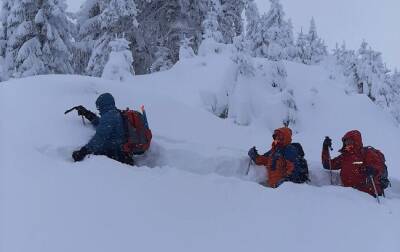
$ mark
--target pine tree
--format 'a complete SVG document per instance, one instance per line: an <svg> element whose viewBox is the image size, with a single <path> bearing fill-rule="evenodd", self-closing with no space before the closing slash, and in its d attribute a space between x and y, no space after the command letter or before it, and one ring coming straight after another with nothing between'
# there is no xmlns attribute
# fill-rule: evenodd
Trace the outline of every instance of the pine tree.
<svg viewBox="0 0 400 252"><path fill-rule="evenodd" d="M196 55L195 54L192 47L193 41L192 43L192 38L186 38L186 37L182 39L180 48L179 53L179 58L180 60L185 59L192 58Z"/></svg>
<svg viewBox="0 0 400 252"><path fill-rule="evenodd" d="M218 23L219 21L219 26L223 39L222 43L233 43L234 37L238 36L243 33L243 26L242 19L241 15L244 9L244 0L212 0L215 1L220 1L221 8L219 12Z"/></svg>
<svg viewBox="0 0 400 252"><path fill-rule="evenodd" d="M131 80L134 74L133 65L133 59L131 51L129 49L129 43L126 39L122 38L117 38L109 43L111 50L108 61L105 66L102 74L102 78L110 79L111 80L126 81Z"/></svg>
<svg viewBox="0 0 400 252"><path fill-rule="evenodd" d="M199 48L199 54L204 56L208 54L219 53L221 49L220 44L224 42L224 38L220 30L221 28L219 23L218 18L222 9L220 4L220 0L209 0L208 11L206 17L202 23L203 35L203 39Z"/></svg>
<svg viewBox="0 0 400 252"><path fill-rule="evenodd" d="M357 71L360 77L360 81L363 86L364 93L366 93L370 99L378 103L382 103L382 99L387 99L383 97L387 95L386 86L384 83L388 71L384 64L382 60L381 53L373 50L369 47L367 42L363 41L359 50L358 51L358 58Z"/></svg>
<svg viewBox="0 0 400 252"><path fill-rule="evenodd" d="M265 57L271 60L275 60L289 59L289 51L292 51L294 46L293 35L292 27L290 23L284 19L285 15L283 8L279 0L271 0L271 8L267 14L265 14L261 17L260 24L261 41L257 41L253 42L257 45L254 49L254 55L261 57Z"/></svg>
<svg viewBox="0 0 400 252"><path fill-rule="evenodd" d="M235 37L234 40L234 54L232 58L232 59L237 65L237 69L236 80L241 77L243 76L245 77L249 77L254 76L255 72L255 68L250 54L248 41L243 34L242 36Z"/></svg>
<svg viewBox="0 0 400 252"><path fill-rule="evenodd" d="M166 48L168 47L159 46L156 51L155 50L154 57L155 61L153 63L150 68L150 72L154 72L163 71L170 69L173 65L173 62L171 58L171 54L170 49Z"/></svg>
<svg viewBox="0 0 400 252"><path fill-rule="evenodd" d="M254 56L258 55L257 50L263 46L263 40L261 34L261 23L259 12L256 3L252 0L248 0L245 9L245 14L247 23L246 30L246 38L248 41L250 50L253 56Z"/></svg>
<svg viewBox="0 0 400 252"><path fill-rule="evenodd" d="M57 73L58 74L68 74L73 72L72 65L71 42L72 38L71 23L69 22L65 11L66 7L64 0L45 0L41 1L31 0L17 0L13 1L3 1L1 18L2 24L0 49L1 55L4 59L4 74L6 79L10 77L22 77L43 74Z"/></svg>
<svg viewBox="0 0 400 252"><path fill-rule="evenodd" d="M111 51L109 44L116 36L124 36L131 44L135 39L135 34L134 32L138 25L136 17L138 13L135 2L131 0L87 0L83 6L79 14L80 18L78 20L78 40L82 46L81 51L86 52L91 56L86 60L82 60L82 62L87 62L87 66L81 66L86 68L86 74L93 76L101 76L104 67Z"/></svg>
<svg viewBox="0 0 400 252"><path fill-rule="evenodd" d="M318 37L315 21L313 17L310 25L310 29L307 38L310 49L309 50L309 54L307 59L305 60L309 62L308 64L314 64L319 63L322 59L328 55L327 51L327 47L319 36Z"/></svg>
<svg viewBox="0 0 400 252"><path fill-rule="evenodd" d="M219 0L210 0L210 3L209 10L205 19L203 22L203 40L210 40L210 39L218 43L223 43L224 39L220 30L218 19L219 14L222 10L221 11L221 6Z"/></svg>
<svg viewBox="0 0 400 252"><path fill-rule="evenodd" d="M298 109L294 98L294 91L291 89L287 89L289 90L285 90L282 94L282 103L283 103L285 107L286 113L285 117L283 119L283 124L285 127L289 127L293 128L296 124L298 119L297 117L297 113Z"/></svg>
<svg viewBox="0 0 400 252"><path fill-rule="evenodd" d="M297 60L305 64L311 65L319 63L320 61L328 55L327 48L322 39L318 37L315 21L313 17L310 23L310 28L308 34L304 34L301 32L298 37L296 45L297 51Z"/></svg>
<svg viewBox="0 0 400 252"><path fill-rule="evenodd" d="M301 31L298 35L297 42L296 40L296 45L297 55L296 60L304 64L306 64L309 62L307 61L308 57L310 48L308 45L308 42L306 36L303 32L302 29Z"/></svg>

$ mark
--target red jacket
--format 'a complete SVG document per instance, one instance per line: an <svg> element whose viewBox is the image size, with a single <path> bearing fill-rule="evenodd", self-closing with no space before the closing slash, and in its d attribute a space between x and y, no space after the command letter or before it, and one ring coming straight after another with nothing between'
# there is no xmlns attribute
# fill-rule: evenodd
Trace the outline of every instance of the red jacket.
<svg viewBox="0 0 400 252"><path fill-rule="evenodd" d="M347 151L343 147L340 151L341 155L331 160L329 165L329 149L323 149L322 154L322 162L325 169L340 170L340 174L343 186L347 187L351 187L375 196L374 188L369 178L365 173L367 167L372 167L377 171L377 175L374 176L374 180L379 196L383 193L380 183L379 178L384 169L383 163L380 156L377 153L370 149L363 147L361 132L354 130L345 134L341 141L350 140L354 141L354 147L351 151Z"/></svg>
<svg viewBox="0 0 400 252"><path fill-rule="evenodd" d="M257 157L255 161L256 165L263 165L267 168L268 178L267 184L271 187L275 188L285 181L286 178L290 176L294 169L294 162L289 160L289 157L294 155L291 155L290 150L286 150L285 147L292 143L292 131L288 128L281 128L276 130L275 130L274 134L278 135L282 140L278 146L272 146L271 150L264 154Z"/></svg>

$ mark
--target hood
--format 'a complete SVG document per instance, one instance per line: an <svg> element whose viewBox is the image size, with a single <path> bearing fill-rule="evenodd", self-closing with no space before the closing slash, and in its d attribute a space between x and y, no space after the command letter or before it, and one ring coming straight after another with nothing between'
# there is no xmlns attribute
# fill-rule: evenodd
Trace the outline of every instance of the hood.
<svg viewBox="0 0 400 252"><path fill-rule="evenodd" d="M280 128L275 130L274 133L275 134L279 136L283 139L283 141L281 145L283 147L288 145L291 144L292 140L292 130L289 128L283 127L285 128Z"/></svg>
<svg viewBox="0 0 400 252"><path fill-rule="evenodd" d="M343 136L342 141L344 142L345 140L349 140L349 139L353 141L354 143L355 149L359 150L359 149L363 148L363 145L361 133L357 130L353 130L348 132Z"/></svg>
<svg viewBox="0 0 400 252"><path fill-rule="evenodd" d="M99 96L96 101L96 106L99 111L101 115L113 109L116 109L115 105L115 101L113 97L110 93L104 93Z"/></svg>

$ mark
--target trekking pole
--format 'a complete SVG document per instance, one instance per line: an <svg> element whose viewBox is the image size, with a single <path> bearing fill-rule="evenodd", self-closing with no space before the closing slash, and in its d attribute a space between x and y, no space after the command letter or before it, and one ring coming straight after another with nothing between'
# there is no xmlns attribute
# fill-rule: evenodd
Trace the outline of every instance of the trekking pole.
<svg viewBox="0 0 400 252"><path fill-rule="evenodd" d="M252 162L251 157L248 164L247 172L246 170L246 176L249 174L250 168Z"/></svg>
<svg viewBox="0 0 400 252"><path fill-rule="evenodd" d="M373 179L372 175L369 175L369 178L373 186L374 191L376 199L377 199L378 204L380 204L379 196L377 191L375 183Z"/></svg>
<svg viewBox="0 0 400 252"><path fill-rule="evenodd" d="M148 129L148 122L146 112L144 106L145 105L141 105L140 107L144 118L146 128L147 127Z"/></svg>
<svg viewBox="0 0 400 252"><path fill-rule="evenodd" d="M332 165L330 151L334 150L333 149L330 145L328 151L329 164L330 178L330 182L332 186L333 184L333 180Z"/></svg>

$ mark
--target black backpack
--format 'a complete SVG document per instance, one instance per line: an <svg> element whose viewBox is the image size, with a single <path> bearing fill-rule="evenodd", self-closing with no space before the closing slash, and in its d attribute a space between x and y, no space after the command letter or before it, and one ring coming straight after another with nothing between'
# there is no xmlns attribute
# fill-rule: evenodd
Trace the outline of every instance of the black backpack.
<svg viewBox="0 0 400 252"><path fill-rule="evenodd" d="M309 176L309 171L307 162L305 158L305 154L303 149L300 143L291 143L290 146L292 146L296 149L297 153L297 155L296 159L297 163L295 166L292 177L289 180L295 183L304 183L310 181Z"/></svg>
<svg viewBox="0 0 400 252"><path fill-rule="evenodd" d="M382 172L380 175L379 179L381 187L383 190L392 185L388 177L388 171L386 163L386 160L384 155L381 151L370 146L368 146L363 148L364 156L367 151L371 151L377 154L377 156L379 156L381 164L381 165L383 168Z"/></svg>

